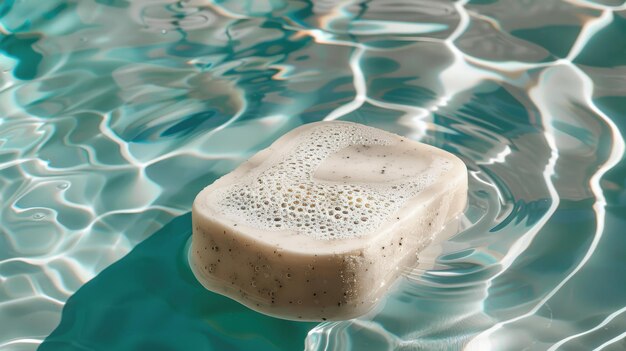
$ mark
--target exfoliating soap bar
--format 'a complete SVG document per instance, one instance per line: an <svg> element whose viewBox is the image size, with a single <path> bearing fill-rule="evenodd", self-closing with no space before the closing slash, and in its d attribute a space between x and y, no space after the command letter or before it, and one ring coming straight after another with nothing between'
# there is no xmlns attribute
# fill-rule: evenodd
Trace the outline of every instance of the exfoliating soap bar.
<svg viewBox="0 0 626 351"><path fill-rule="evenodd" d="M432 241L445 224L463 211L467 197L467 171L462 161L448 152L374 128L350 122L317 122L296 128L199 193L193 205L193 234L189 260L197 279L208 289L234 299L259 312L286 319L315 321L349 319L367 312L375 305L402 270L417 263L417 254Z"/></svg>

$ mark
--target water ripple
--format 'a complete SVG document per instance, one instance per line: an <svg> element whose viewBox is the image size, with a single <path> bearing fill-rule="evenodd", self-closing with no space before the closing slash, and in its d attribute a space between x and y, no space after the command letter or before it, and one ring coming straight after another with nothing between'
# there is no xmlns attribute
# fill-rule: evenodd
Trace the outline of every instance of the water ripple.
<svg viewBox="0 0 626 351"><path fill-rule="evenodd" d="M0 195L5 205L0 213L0 320L12 321L0 331L1 350L32 350L57 326L65 300L85 283L176 216L188 211L194 195L213 177L225 173L288 130L309 121L341 119L369 124L447 149L463 158L470 170L470 197L462 232L421 257L420 266L399 281L385 303L368 315L351 321L319 324L305 340L306 350L406 350L425 349L508 350L522 344L531 349L559 349L576 346L597 350L621 347L624 339L623 240L618 234L624 223L624 140L621 134L625 77L623 47L626 4L622 0L510 1L237 1L171 0L87 1L1 2L0 6ZM603 304L595 300L593 287L602 288Z"/></svg>

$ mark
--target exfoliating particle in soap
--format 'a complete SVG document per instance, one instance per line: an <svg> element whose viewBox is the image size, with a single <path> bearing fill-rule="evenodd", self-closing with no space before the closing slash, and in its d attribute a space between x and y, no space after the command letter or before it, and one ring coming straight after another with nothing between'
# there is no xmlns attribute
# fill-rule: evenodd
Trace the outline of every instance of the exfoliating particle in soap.
<svg viewBox="0 0 626 351"><path fill-rule="evenodd" d="M216 193L217 207L223 209L222 214L233 219L243 220L252 226L270 230L290 230L319 239L346 238L361 236L380 226L382 222L404 205L406 201L434 182L440 174L449 170L449 161L437 158L419 175L404 181L370 184L353 183L349 177L345 177L342 183L315 180L314 171L329 156L347 147L355 145L364 150L379 145L385 146L392 142L388 133L372 129L366 129L349 124L320 125L295 141L299 146L286 154L283 159L267 168L253 171L238 182ZM384 175L386 168L370 170Z"/></svg>

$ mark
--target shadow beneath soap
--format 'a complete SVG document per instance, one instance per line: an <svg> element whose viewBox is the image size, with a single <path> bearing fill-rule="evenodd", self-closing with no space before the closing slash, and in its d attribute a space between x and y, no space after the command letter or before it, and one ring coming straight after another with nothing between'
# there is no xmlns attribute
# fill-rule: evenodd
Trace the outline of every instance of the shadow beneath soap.
<svg viewBox="0 0 626 351"><path fill-rule="evenodd" d="M191 234L191 217L189 213L175 219L136 247L125 257L106 269L76 292L66 303L59 326L49 335L39 347L39 351L70 350L147 350L155 351L178 350L299 350L304 349L304 340L308 331L317 324L282 320L259 314L226 297L207 291L196 281L187 262L186 244Z"/></svg>

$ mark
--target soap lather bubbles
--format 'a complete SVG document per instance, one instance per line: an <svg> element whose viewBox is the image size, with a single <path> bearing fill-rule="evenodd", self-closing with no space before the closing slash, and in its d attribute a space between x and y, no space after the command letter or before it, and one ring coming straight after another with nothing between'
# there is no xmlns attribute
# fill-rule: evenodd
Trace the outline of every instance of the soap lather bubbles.
<svg viewBox="0 0 626 351"><path fill-rule="evenodd" d="M281 159L262 170L254 170L239 182L219 191L217 195L217 204L225 216L242 220L252 226L268 230L289 230L319 239L344 239L365 235L380 226L382 222L402 207L405 202L432 183L438 174L445 171L446 165L435 160L426 170L414 178L400 183L379 184L360 184L354 183L321 181L314 179L313 174L318 165L335 152L352 145L389 145L394 142L386 133L370 128L359 128L346 124L345 125L319 126L298 137L307 139L296 143L300 145Z"/></svg>

